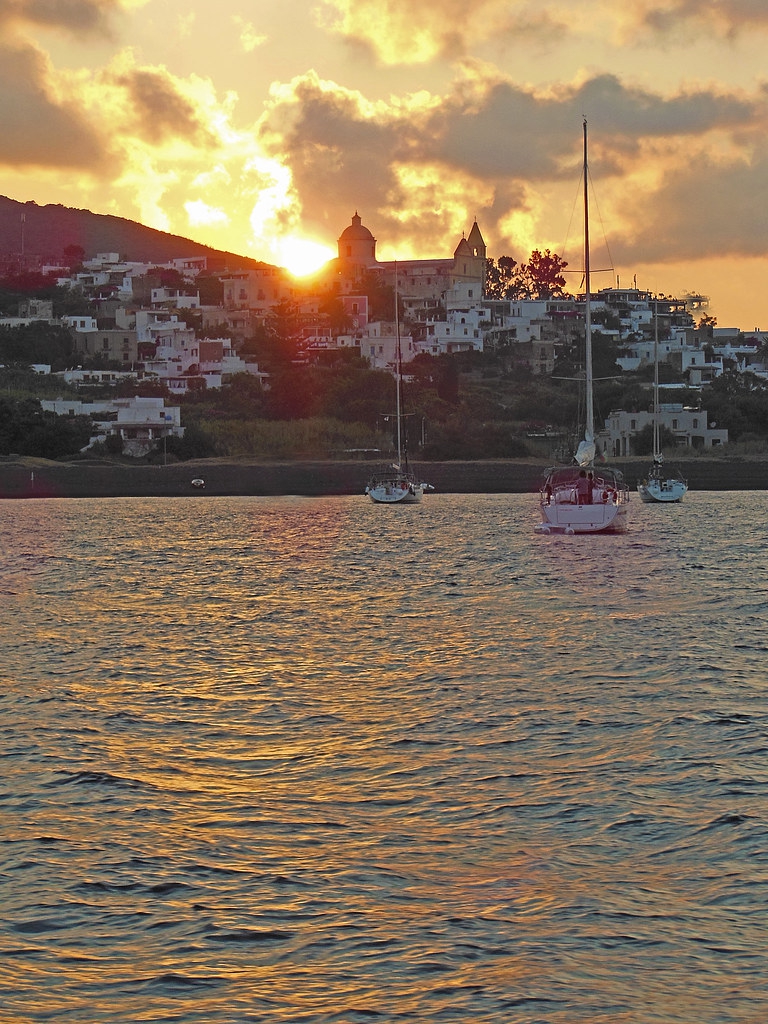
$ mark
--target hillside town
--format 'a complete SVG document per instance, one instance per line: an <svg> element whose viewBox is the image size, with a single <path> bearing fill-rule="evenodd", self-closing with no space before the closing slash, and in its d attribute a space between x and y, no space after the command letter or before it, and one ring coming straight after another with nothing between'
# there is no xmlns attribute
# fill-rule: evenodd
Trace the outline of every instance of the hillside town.
<svg viewBox="0 0 768 1024"><path fill-rule="evenodd" d="M41 271L82 300L89 313L55 317L51 300L31 298L20 303L16 314L0 317L0 329L43 323L63 325L72 337L76 363L62 370L35 363L36 373L57 375L74 389L113 386L132 380L155 380L169 397L108 397L93 401L65 398L44 400L43 409L64 416L89 415L94 424L93 445L118 435L124 454L142 456L162 438L183 436L180 408L172 399L202 389L217 389L242 373L269 389L269 376L249 354L245 342L269 321L290 309L297 360L310 365L342 351L365 360L370 368L395 372L398 338L404 373L418 356L438 357L470 352L502 353L508 371L532 377L553 375L560 352L582 335L584 298L555 287L550 295L510 298L489 289L487 246L476 221L448 256L429 260L380 261L376 252L377 240L356 211L338 238L338 255L310 279L299 279L268 263L234 271L211 266L208 256L180 257L161 266L122 259L118 252L85 254L77 267L41 266ZM619 370L629 374L653 362L655 337L660 357L698 402L661 401L660 418L678 446L709 449L727 443L729 433L710 421L705 406L707 386L730 369L768 380L768 332L717 326L708 314L705 295L657 296L636 286L624 287L617 283L592 293L592 317L596 330L615 345ZM633 438L651 423L652 411L614 409L599 425L597 441L604 454L631 455ZM372 286L398 295L400 315L383 319L370 300Z"/></svg>

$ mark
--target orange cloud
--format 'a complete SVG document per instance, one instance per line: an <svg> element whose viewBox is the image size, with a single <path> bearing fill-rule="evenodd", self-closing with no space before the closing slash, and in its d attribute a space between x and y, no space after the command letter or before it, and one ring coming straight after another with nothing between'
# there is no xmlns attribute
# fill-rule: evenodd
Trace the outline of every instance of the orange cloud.
<svg viewBox="0 0 768 1024"><path fill-rule="evenodd" d="M17 23L25 23L63 29L74 32L108 32L110 16L131 5L128 0L58 0L54 3L40 0L0 0L0 24Z"/></svg>
<svg viewBox="0 0 768 1024"><path fill-rule="evenodd" d="M20 167L33 166L99 168L105 156L106 149L98 131L93 128L76 104L57 97L48 62L39 50L23 43L11 44L0 42L0 105L3 111L2 145L0 149L0 163Z"/></svg>
<svg viewBox="0 0 768 1024"><path fill-rule="evenodd" d="M125 91L125 108L130 111L130 119L135 133L150 142L158 142L170 136L178 136L194 144L209 147L214 143L214 137L192 100L185 96L169 74L163 69L132 68L126 72L116 76L115 83Z"/></svg>
<svg viewBox="0 0 768 1024"><path fill-rule="evenodd" d="M349 204L376 214L377 230L394 242L416 235L424 252L433 240L450 238L476 216L498 245L518 253L520 240L507 235L508 225L525 226L526 242L539 230L541 245L563 236L553 223L555 207L544 200L548 192L569 189L577 179L580 160L580 120L585 111L593 124L592 169L606 184L613 224L626 240L642 237L650 205L664 206L664 192L680 174L692 177L691 155L718 150L724 173L746 167L765 115L765 96L704 88L664 96L603 74L541 93L492 75L468 88L464 82L442 98L423 93L399 102L369 104L363 97L308 74L275 91L262 128L262 141L273 156L289 167L308 222L335 231L348 215ZM687 235L686 240L667 238L654 247L653 258L663 260L694 244L701 251L718 252L719 238L702 230L700 210L675 193ZM761 173L760 161L753 164L755 177ZM700 165L708 174L712 161ZM564 205L555 211L564 220Z"/></svg>
<svg viewBox="0 0 768 1024"><path fill-rule="evenodd" d="M468 53L474 43L501 35L516 38L535 36L551 39L562 31L563 23L539 5L521 0L512 5L506 0L418 0L389 0L385 3L375 0L325 0L323 26L329 30L370 48L382 63L392 65L408 63L423 64L441 57L456 58Z"/></svg>
<svg viewBox="0 0 768 1024"><path fill-rule="evenodd" d="M663 3L651 0L635 8L634 12L640 23L658 32L669 33L684 27L688 30L707 32L715 31L720 35L732 37L744 31L768 28L768 8L762 0L720 0L716 3L702 3L697 0L667 0Z"/></svg>

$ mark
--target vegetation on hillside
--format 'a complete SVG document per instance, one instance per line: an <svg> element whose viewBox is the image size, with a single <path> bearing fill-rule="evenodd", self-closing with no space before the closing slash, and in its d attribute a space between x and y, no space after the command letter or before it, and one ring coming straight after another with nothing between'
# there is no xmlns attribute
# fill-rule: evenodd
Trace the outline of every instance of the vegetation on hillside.
<svg viewBox="0 0 768 1024"><path fill-rule="evenodd" d="M171 396L158 379L121 383L117 393L161 396L181 405L184 439L167 438L163 455L182 459L214 456L287 457L337 457L363 451L388 457L394 449L394 383L390 373L373 369L351 350L329 350L318 363L302 364L297 343L301 322L297 304L286 301L275 307L271 317L239 349L271 375L266 390L252 375L238 375L218 390L193 390L183 397ZM583 337L563 340L553 377L537 376L514 361L514 344L492 351L440 356L420 355L405 367L404 396L410 456L419 459L549 458L572 447L583 416L578 379L583 373ZM54 458L74 457L88 442L92 424L87 417L58 418L42 412L39 398L69 397L90 400L116 394L112 388L69 389L60 378L32 373L29 363L49 364L55 372L74 364L72 336L63 328L38 321L24 327L0 328L1 456L16 452ZM681 384L668 398L689 405L702 400L713 423L729 431L730 441L768 450L768 384L756 376L730 370L705 389L703 400L668 363L662 365L664 382ZM593 338L596 419L599 424L613 409L648 410L652 368L624 375L616 363L621 351L611 334L601 334L599 316ZM534 253L522 268L509 258L489 262L490 288L499 297L561 295L565 263L551 253ZM83 310L83 298L36 276L0 281L0 312L16 313L23 297L51 298L55 316ZM366 284L374 316L392 319L395 293L372 274ZM344 329L344 313L336 296L328 295L323 309L338 331ZM643 455L649 443L641 433L633 448ZM103 364L77 356L78 362L95 367ZM216 295L215 278L204 286ZM673 438L665 436L665 450L672 446Z"/></svg>

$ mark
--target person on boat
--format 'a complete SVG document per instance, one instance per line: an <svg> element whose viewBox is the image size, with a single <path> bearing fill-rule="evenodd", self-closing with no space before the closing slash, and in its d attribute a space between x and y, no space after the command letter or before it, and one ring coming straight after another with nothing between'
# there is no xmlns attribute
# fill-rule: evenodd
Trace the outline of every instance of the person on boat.
<svg viewBox="0 0 768 1024"><path fill-rule="evenodd" d="M587 496L587 504L593 504L594 483L594 479L592 471L589 471L587 474L588 485Z"/></svg>
<svg viewBox="0 0 768 1024"><path fill-rule="evenodd" d="M577 499L578 505L582 505L591 503L591 483L587 477L586 471L582 469L577 480Z"/></svg>
<svg viewBox="0 0 768 1024"><path fill-rule="evenodd" d="M553 492L551 483L548 481L545 487L545 501L548 506L551 502Z"/></svg>

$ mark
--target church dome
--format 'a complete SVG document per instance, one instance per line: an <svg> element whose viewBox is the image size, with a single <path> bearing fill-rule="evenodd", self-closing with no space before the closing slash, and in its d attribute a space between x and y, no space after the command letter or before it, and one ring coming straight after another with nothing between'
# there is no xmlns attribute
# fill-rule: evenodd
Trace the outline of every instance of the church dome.
<svg viewBox="0 0 768 1024"><path fill-rule="evenodd" d="M356 211L350 225L346 227L339 237L338 242L338 252L339 258L347 263L362 268L375 264L376 260L375 252L376 240L368 228L362 224L360 217Z"/></svg>
<svg viewBox="0 0 768 1024"><path fill-rule="evenodd" d="M374 237L369 229L362 225L361 219L356 211L351 223L341 234L339 240L347 242L354 241L373 241Z"/></svg>

